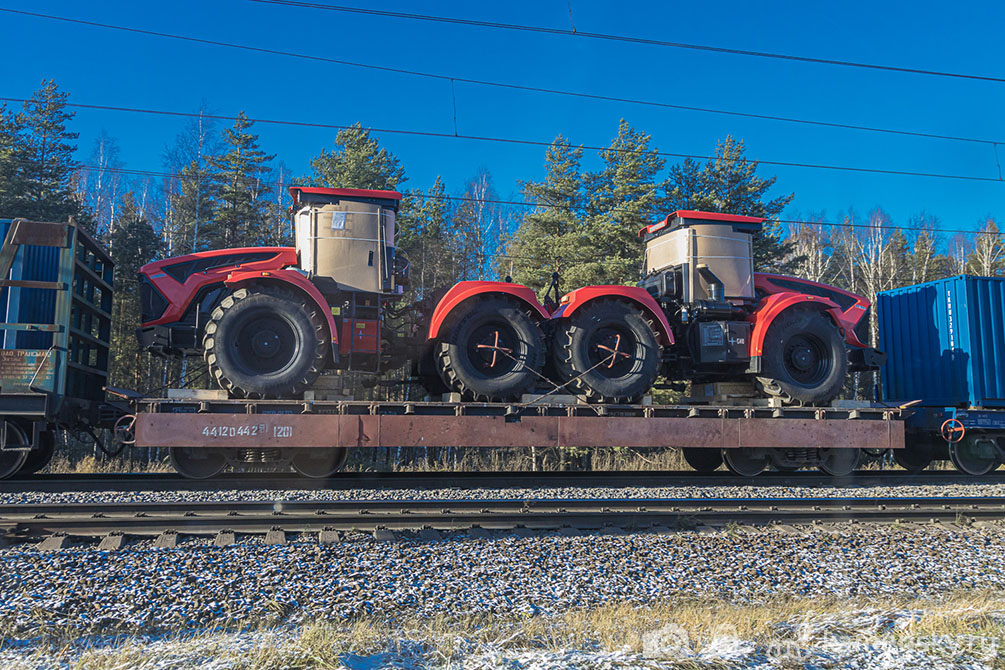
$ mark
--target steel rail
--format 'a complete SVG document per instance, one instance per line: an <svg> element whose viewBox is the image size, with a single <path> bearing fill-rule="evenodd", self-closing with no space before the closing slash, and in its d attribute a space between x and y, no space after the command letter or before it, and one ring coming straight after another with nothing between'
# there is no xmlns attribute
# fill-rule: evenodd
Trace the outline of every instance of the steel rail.
<svg viewBox="0 0 1005 670"><path fill-rule="evenodd" d="M125 474L49 474L0 481L0 493L54 492L149 491L330 490L472 489L479 488L601 487L608 488L696 486L701 487L720 486L724 487L835 486L844 487L1005 483L1005 473L993 473L979 478L954 471L936 471L914 474L903 471L861 470L848 477L834 477L817 472L765 473L752 478L740 477L727 472L703 473L683 471L441 472L340 473L329 479L316 480L289 473L229 473L205 480L192 480L173 473Z"/></svg>
<svg viewBox="0 0 1005 670"><path fill-rule="evenodd" d="M116 533L131 535L155 535L170 531L181 534L204 535L222 532L261 533L276 529L296 533L326 530L465 530L477 527L503 530L521 528L542 530L577 529L650 529L654 527L689 528L733 522L743 524L855 521L859 522L991 520L1005 520L1005 497L923 497L915 498L626 499L524 500L402 500L306 501L277 504L264 502L242 503L213 502L160 504L156 503L129 503L110 510L107 505L19 505L0 508L0 527L8 541L25 541L55 534L92 536Z"/></svg>

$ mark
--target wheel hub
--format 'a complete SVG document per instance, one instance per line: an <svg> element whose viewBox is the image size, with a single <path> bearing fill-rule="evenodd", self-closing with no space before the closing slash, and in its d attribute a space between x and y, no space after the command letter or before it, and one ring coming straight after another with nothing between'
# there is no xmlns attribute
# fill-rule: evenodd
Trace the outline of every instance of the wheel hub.
<svg viewBox="0 0 1005 670"><path fill-rule="evenodd" d="M230 345L242 373L250 375L274 374L282 370L294 360L301 345L298 335L292 324L280 315L276 315L262 310L246 316L240 327L237 336Z"/></svg>
<svg viewBox="0 0 1005 670"><path fill-rule="evenodd" d="M784 351L784 363L786 370L793 380L802 384L812 385L824 379L829 372L830 366L823 344L814 336L807 334L801 334L791 338L786 344Z"/></svg>
<svg viewBox="0 0 1005 670"><path fill-rule="evenodd" d="M635 359L633 353L637 346L635 340L628 334L614 327L605 327L597 330L590 340L590 363L601 374L609 378L618 378L623 376L631 370Z"/></svg>
<svg viewBox="0 0 1005 670"><path fill-rule="evenodd" d="M609 345L602 343L597 344L597 349L602 357L606 354L607 368L613 368L619 357L629 358L629 354L621 351L622 335L619 333L614 335L613 342L608 338Z"/></svg>
<svg viewBox="0 0 1005 670"><path fill-rule="evenodd" d="M475 348L479 351L483 360L489 369L495 368L500 358L500 354L507 356L512 353L512 349L502 346L502 337L499 329L494 329L488 334L488 338L477 344Z"/></svg>
<svg viewBox="0 0 1005 670"><path fill-rule="evenodd" d="M278 334L270 329L260 331L253 336L251 342L251 348L255 355L264 358L272 358L278 353L281 347L281 340Z"/></svg>
<svg viewBox="0 0 1005 670"><path fill-rule="evenodd" d="M795 348L792 354L792 362L795 368L804 372L812 369L816 362L816 358L812 350L808 346L802 345Z"/></svg>

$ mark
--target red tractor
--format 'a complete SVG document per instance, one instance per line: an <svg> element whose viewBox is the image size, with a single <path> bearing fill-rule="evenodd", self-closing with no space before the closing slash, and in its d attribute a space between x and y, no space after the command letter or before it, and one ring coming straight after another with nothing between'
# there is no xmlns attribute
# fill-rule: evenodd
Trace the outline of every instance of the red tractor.
<svg viewBox="0 0 1005 670"><path fill-rule="evenodd" d="M508 282L466 281L454 285L437 300L401 305L410 264L395 248L395 217L402 195L388 191L292 187L296 248L244 248L201 252L151 263L139 270L143 324L137 333L145 347L168 355L203 355L216 382L235 397L280 398L299 396L326 370L349 370L377 374L412 363L414 373L432 392L453 391L470 401L516 401L536 388L562 385L594 402L632 403L649 391L658 377L699 382L754 380L764 392L797 404L825 404L839 394L849 369L876 369L883 355L864 344L857 334L870 305L863 297L817 282L752 272L752 237L760 231L762 219L682 210L640 231L646 240L643 280L636 286L588 286L541 303L532 288Z"/></svg>

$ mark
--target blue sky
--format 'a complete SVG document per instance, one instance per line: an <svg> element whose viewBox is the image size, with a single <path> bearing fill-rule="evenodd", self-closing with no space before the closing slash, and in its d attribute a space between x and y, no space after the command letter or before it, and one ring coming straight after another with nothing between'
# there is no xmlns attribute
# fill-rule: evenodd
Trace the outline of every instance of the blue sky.
<svg viewBox="0 0 1005 670"><path fill-rule="evenodd" d="M642 45L264 5L244 0L157 3L0 0L0 6L449 75L733 110L1005 141L1005 84L818 65ZM448 82L187 43L0 13L6 55L0 62L0 96L28 97L43 78L54 78L74 102L195 112L203 101L214 113L266 118L452 133L454 107ZM616 3L580 0L513 1L505 3L383 1L355 6L568 28L570 7L577 30L1005 77L1002 43L1005 3L883 2L805 3ZM994 151L986 145L816 127L456 84L457 125L459 133L549 141L560 133L577 143L605 146L615 134L620 117L653 136L653 145L663 151L707 155L727 133L746 141L750 158L997 177ZM822 213L832 221L851 206L861 214L881 205L900 226L922 210L940 217L943 227L972 229L987 214L1005 216L1005 184L766 166L760 174L779 176L774 195L795 192L787 217ZM428 188L439 173L454 194L481 168L488 168L502 197L518 196L517 180L542 177L544 148L388 134L379 138L405 165L409 188ZM164 149L180 131L185 120L80 109L74 122L83 159L102 129L117 140L128 168L161 170ZM332 143L335 131L259 124L260 143L298 173L306 170L310 158ZM597 167L596 154L587 154L586 167Z"/></svg>

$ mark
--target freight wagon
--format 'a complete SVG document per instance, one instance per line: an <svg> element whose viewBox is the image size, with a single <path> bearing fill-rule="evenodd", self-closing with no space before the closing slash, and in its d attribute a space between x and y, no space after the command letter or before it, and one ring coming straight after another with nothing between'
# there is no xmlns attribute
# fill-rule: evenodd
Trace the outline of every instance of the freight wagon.
<svg viewBox="0 0 1005 670"><path fill-rule="evenodd" d="M995 470L1005 458L1005 286L1005 278L962 275L878 293L876 306L879 325L879 344L889 355L881 371L881 398L889 405L913 405L906 417L907 448L895 454L899 463L911 470L920 470L934 459L950 458L959 471L978 476Z"/></svg>
<svg viewBox="0 0 1005 670"><path fill-rule="evenodd" d="M111 328L113 263L107 252L73 221L65 223L38 222L16 219L0 221L3 243L0 249L0 306L4 311L4 321L0 326L0 422L0 478L35 472L45 466L53 456L57 430L64 429L93 435L96 428L111 426L117 410L105 402Z"/></svg>

